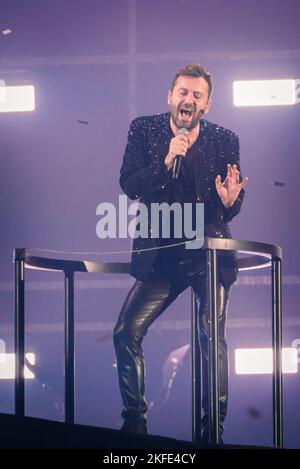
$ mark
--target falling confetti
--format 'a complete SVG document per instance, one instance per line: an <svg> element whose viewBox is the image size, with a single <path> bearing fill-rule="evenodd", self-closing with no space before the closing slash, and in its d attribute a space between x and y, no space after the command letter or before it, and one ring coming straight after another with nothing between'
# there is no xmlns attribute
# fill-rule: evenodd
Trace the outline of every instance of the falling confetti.
<svg viewBox="0 0 300 469"><path fill-rule="evenodd" d="M10 34L11 32L12 34L12 30L8 28L6 29L1 31L2 35L4 35L5 36Z"/></svg>
<svg viewBox="0 0 300 469"><path fill-rule="evenodd" d="M273 181L272 184L273 186L284 187L285 185L285 183L283 182L277 181Z"/></svg>
<svg viewBox="0 0 300 469"><path fill-rule="evenodd" d="M261 413L258 409L253 407L249 407L247 410L247 414L252 418L254 419L258 419L261 418L262 414Z"/></svg>

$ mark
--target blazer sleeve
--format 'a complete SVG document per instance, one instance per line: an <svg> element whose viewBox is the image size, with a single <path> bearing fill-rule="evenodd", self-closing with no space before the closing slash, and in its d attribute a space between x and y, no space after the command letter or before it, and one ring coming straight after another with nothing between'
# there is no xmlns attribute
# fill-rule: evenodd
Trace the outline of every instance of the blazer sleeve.
<svg viewBox="0 0 300 469"><path fill-rule="evenodd" d="M153 155L148 151L147 138L147 122L141 118L137 118L131 122L122 166L120 172L120 185L125 194L131 199L136 199L140 197L147 197L150 193L164 188L170 179L170 174L164 163L164 158L159 157L159 155Z"/></svg>
<svg viewBox="0 0 300 469"><path fill-rule="evenodd" d="M240 172L240 181L242 178L240 163L240 152L239 139L237 135L232 133L230 137L228 142L225 147L225 151L222 153L220 166L219 170L219 174L220 174L223 182L226 177L227 171L227 165L229 164L233 165L236 164L239 172ZM245 194L244 189L242 189L233 205L231 207L227 208L224 206L220 198L219 199L223 212L223 219L225 223L229 222L240 212L243 201Z"/></svg>

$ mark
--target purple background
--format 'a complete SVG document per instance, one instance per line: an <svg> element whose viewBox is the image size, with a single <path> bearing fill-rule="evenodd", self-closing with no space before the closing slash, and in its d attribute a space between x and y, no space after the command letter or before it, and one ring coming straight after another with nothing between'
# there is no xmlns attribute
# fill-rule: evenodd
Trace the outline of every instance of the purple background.
<svg viewBox="0 0 300 469"><path fill-rule="evenodd" d="M167 89L177 68L185 63L200 62L208 67L214 78L213 106L207 118L236 132L240 137L242 171L249 179L243 210L231 225L234 238L268 242L282 246L284 254L284 346L290 346L292 341L300 337L299 292L300 275L298 241L300 233L299 216L299 105L264 108L233 108L232 81L242 79L300 78L299 19L300 5L298 0L213 0L209 2L197 0L0 0L0 30L10 28L12 33L6 36L0 35L0 77L9 85L34 84L36 92L36 110L31 113L0 114L1 167L0 176L0 260L0 336L6 343L6 352L13 352L13 275L12 252L15 247L43 248L70 251L117 251L130 249L131 240L99 240L96 236L96 207L101 201L116 202L120 191L118 179L129 123L134 116L167 111ZM76 422L114 428L119 428L121 403L118 389L111 335L113 326L132 280L123 276L78 275L76 298ZM230 405L226 425L225 442L272 445L271 396L271 376L237 376L234 372L234 348L239 347L267 347L271 344L269 270L241 274L232 291L228 325L228 337L230 352ZM40 380L27 381L27 414L57 420L62 419L63 381L63 284L62 275L27 271L26 319L27 323L27 350L36 353ZM164 403L160 390L163 378L163 366L170 352L190 341L190 292L186 291L155 324L145 341L147 365L147 399L155 404L149 415L149 432L187 439L191 438L191 388L189 356L185 357L176 377L168 400ZM285 446L300 447L299 373L284 376L285 406ZM0 411L13 413L13 383L0 381ZM101 256L97 259L128 260L128 255ZM285 187L273 186L274 180L285 182Z"/></svg>

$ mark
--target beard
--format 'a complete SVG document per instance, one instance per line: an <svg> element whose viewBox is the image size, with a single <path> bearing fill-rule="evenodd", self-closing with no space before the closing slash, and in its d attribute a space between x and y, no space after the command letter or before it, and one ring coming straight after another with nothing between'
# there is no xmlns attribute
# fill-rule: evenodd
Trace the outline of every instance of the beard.
<svg viewBox="0 0 300 469"><path fill-rule="evenodd" d="M196 127L199 123L203 114L203 109L199 110L196 114L194 108L193 110L191 109L192 113L192 117L185 121L182 117L180 113L180 110L181 104L176 108L173 106L170 107L171 118L174 124L178 129L185 128L189 130L189 131Z"/></svg>

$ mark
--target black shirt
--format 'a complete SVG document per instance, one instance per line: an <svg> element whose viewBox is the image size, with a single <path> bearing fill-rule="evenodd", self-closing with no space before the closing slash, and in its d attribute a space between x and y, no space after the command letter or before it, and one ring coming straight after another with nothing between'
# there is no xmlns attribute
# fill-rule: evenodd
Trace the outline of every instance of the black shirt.
<svg viewBox="0 0 300 469"><path fill-rule="evenodd" d="M195 230L196 219L195 214L195 209L197 200L193 166L196 158L198 160L200 156L197 150L199 135L196 141L189 149L185 157L182 157L179 175L177 179L171 179L169 189L169 205L175 203L179 203L181 207L181 220L180 218L182 236L180 238L175 236L175 225L174 212L170 211L170 237L161 239L160 246L165 246L174 245L174 247L170 247L158 250L156 266L156 272L168 278L173 278L174 274L177 270L179 265L183 263L190 267L196 263L200 263L203 258L203 253L193 249L186 249L184 243L190 239L185 236L184 227L184 218L185 214L184 207L185 202L193 204L192 209L192 229ZM190 224L191 220L186 221Z"/></svg>

